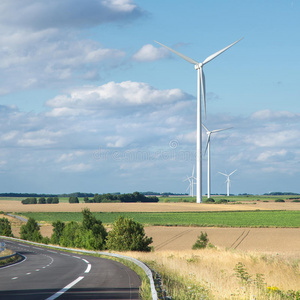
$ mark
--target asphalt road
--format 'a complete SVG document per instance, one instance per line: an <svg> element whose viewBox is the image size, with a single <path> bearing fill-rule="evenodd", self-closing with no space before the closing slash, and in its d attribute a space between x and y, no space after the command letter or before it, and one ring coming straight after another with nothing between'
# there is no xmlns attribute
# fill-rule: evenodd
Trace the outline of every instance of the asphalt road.
<svg viewBox="0 0 300 300"><path fill-rule="evenodd" d="M23 262L6 267L0 268L0 300L38 300L42 299L52 300L56 299L63 300L67 299L71 300L84 299L128 299L132 300L139 299L138 291L141 282L138 276L134 271L119 263L111 260L78 254L69 253L57 250L53 250L6 240L6 247L16 251L24 256Z"/></svg>

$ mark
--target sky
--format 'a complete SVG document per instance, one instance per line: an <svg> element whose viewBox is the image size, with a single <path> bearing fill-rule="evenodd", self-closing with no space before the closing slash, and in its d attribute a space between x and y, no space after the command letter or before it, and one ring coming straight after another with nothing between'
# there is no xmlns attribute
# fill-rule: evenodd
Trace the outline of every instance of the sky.
<svg viewBox="0 0 300 300"><path fill-rule="evenodd" d="M61 193L82 192L103 193L145 191L181 193L189 192L186 177L191 175L196 162L196 72L193 66L153 41L158 41L200 62L210 55L241 38L240 42L204 66L207 98L207 117L202 121L209 130L232 127L228 130L213 134L211 138L211 153L212 193L226 193L226 178L218 172L229 173L237 169L231 177L230 193L261 194L271 192L300 192L299 178L300 174L300 50L300 1L272 0L211 0L175 0L153 1L131 0L55 0L49 1L27 0L2 0L0 7L0 193ZM203 156L203 192L206 193L207 155ZM203 130L203 149L208 137Z"/></svg>

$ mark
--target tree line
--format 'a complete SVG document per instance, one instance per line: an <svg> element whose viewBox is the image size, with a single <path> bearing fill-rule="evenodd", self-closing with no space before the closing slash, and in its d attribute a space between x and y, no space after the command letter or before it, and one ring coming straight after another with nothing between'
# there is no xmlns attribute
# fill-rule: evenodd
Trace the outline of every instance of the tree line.
<svg viewBox="0 0 300 300"><path fill-rule="evenodd" d="M84 203L105 203L103 202L112 203L116 203L123 202L127 203L132 202L144 202L142 203L151 202L157 202L159 201L158 197L154 196L146 196L138 192L131 193L125 194L109 194L111 193L104 194L95 194L91 199L87 196L83 198ZM47 197L49 198L43 197L38 198L36 197L29 197L23 200L22 199L22 204L59 204L59 197ZM79 197L75 195L69 196L69 203L79 203Z"/></svg>
<svg viewBox="0 0 300 300"><path fill-rule="evenodd" d="M52 223L53 231L51 238L43 237L40 231L40 227L34 218L29 218L26 224L22 225L20 229L20 238L26 240L48 244L53 244L73 248L82 248L90 250L105 250L128 251L150 251L152 247L148 246L152 243L152 238L146 236L143 225L130 218L126 218L121 216L113 223L112 228L108 233L101 221L96 219L89 209L86 208L82 210L83 218L82 224L74 221L66 223L59 220ZM0 235L9 236L13 236L11 229L11 224L7 218L2 218L0 221Z"/></svg>
<svg viewBox="0 0 300 300"><path fill-rule="evenodd" d="M44 198L46 197L41 197L38 199L35 197L30 197L21 201L22 204L58 204L59 202L59 198L57 197L52 197Z"/></svg>
<svg viewBox="0 0 300 300"><path fill-rule="evenodd" d="M159 201L158 197L154 196L151 196L147 197L143 194L138 192L133 192L135 193L121 194L109 194L111 193L103 194L95 194L93 198L89 199L88 197L84 197L84 202L87 203L94 203L113 202L121 202L125 203L134 202L144 202L142 203L149 202L157 202Z"/></svg>

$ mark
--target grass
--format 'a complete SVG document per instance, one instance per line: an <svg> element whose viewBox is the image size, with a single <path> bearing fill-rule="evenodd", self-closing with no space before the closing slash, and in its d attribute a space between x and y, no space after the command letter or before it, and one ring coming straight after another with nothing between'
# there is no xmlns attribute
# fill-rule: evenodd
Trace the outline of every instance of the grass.
<svg viewBox="0 0 300 300"><path fill-rule="evenodd" d="M299 286L300 274L300 264L299 257L295 257L275 254L269 255L253 252L248 252L228 251L220 249L203 249L205 250L175 251L171 251L144 253L136 252L124 253L124 255L131 256L145 262L152 268L161 275L163 286L167 291L167 295L172 297L173 300L219 299L230 300L251 299L270 300L289 299L298 300L300 296ZM246 278L246 273L248 281L242 280Z"/></svg>
<svg viewBox="0 0 300 300"><path fill-rule="evenodd" d="M280 199L300 199L300 195L276 195L278 196L270 195L242 195L234 196L216 195L212 195L211 198L212 198L216 201L221 199L225 199L231 202L242 202L263 201L272 201L270 202ZM186 196L171 196L169 197L159 197L159 202L175 202L173 203L180 202L196 202L196 197ZM207 198L206 196L203 196L203 201L205 202Z"/></svg>
<svg viewBox="0 0 300 300"><path fill-rule="evenodd" d="M275 227L300 228L300 211L280 211L239 211L217 212L183 212L159 213L123 212L122 213L116 212L99 212L93 213L97 219L101 220L105 224L111 224L120 216L132 218L136 221L145 225L160 226L192 226L215 227ZM81 222L82 220L82 213L76 212L46 212L29 212L27 213L18 213L28 218L31 217L40 222L52 223L54 221L60 220L64 222L74 221Z"/></svg>

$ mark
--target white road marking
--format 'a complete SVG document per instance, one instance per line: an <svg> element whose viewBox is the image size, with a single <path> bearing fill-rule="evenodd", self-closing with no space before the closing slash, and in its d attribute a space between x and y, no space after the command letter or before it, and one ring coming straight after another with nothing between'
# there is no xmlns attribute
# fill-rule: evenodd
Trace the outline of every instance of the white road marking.
<svg viewBox="0 0 300 300"><path fill-rule="evenodd" d="M89 262L85 259L81 259L88 264Z"/></svg>
<svg viewBox="0 0 300 300"><path fill-rule="evenodd" d="M32 272L28 272L27 274L26 272L26 275L30 275L31 273Z"/></svg>
<svg viewBox="0 0 300 300"><path fill-rule="evenodd" d="M81 259L81 258L77 256L73 256L74 258Z"/></svg>
<svg viewBox="0 0 300 300"><path fill-rule="evenodd" d="M12 280L18 279L18 277L13 277Z"/></svg>
<svg viewBox="0 0 300 300"><path fill-rule="evenodd" d="M53 300L57 298L63 294L84 278L84 276L81 276L79 277L75 280L56 293L50 297L45 300Z"/></svg>
<svg viewBox="0 0 300 300"><path fill-rule="evenodd" d="M34 270L37 272L41 270L39 269Z"/></svg>
<svg viewBox="0 0 300 300"><path fill-rule="evenodd" d="M91 264L88 264L88 266L85 272L85 273L89 273L91 269Z"/></svg>

